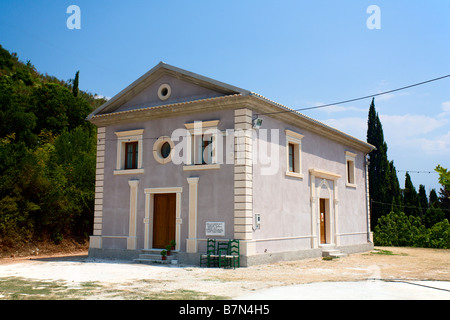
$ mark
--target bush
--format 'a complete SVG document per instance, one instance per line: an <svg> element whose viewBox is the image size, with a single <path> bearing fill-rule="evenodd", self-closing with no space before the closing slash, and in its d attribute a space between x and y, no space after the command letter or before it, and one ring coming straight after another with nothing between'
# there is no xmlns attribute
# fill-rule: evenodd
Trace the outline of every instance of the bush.
<svg viewBox="0 0 450 320"><path fill-rule="evenodd" d="M374 244L380 246L406 246L432 248L450 248L450 225L447 219L434 224L431 228L426 228L419 217L409 216L402 212L392 212L385 216L384 216L379 219L374 231Z"/></svg>

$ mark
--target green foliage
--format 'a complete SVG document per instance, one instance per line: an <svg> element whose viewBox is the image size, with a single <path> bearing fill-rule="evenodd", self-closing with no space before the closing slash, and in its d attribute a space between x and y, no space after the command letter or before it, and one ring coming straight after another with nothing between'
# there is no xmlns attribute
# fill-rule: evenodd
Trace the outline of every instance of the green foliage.
<svg viewBox="0 0 450 320"><path fill-rule="evenodd" d="M406 172L405 177L405 188L403 192L403 200L405 207L405 212L407 215L420 216L421 209L420 211L419 206L419 199L418 194L411 180L410 176L408 172Z"/></svg>
<svg viewBox="0 0 450 320"><path fill-rule="evenodd" d="M0 245L11 246L31 238L41 239L49 236L56 244L64 238L76 235L87 237L92 230L94 200L96 141L95 128L84 119L90 113L95 100L93 96L81 90L77 98L64 82L48 76L38 74L29 61L25 64L19 62L16 55L11 54L0 46Z"/></svg>
<svg viewBox="0 0 450 320"><path fill-rule="evenodd" d="M378 205L372 205L371 218L371 228L374 228L379 218L389 213L391 208L388 204L397 203L401 202L401 193L395 167L393 161L389 161L387 155L388 148L384 138L383 128L380 120L378 114L375 109L375 104L373 99L369 108L368 121L367 142L376 147L369 155L369 188L371 199Z"/></svg>
<svg viewBox="0 0 450 320"><path fill-rule="evenodd" d="M74 97L77 97L79 92L78 85L79 87L79 71L77 71L75 77L73 84L72 92Z"/></svg>
<svg viewBox="0 0 450 320"><path fill-rule="evenodd" d="M450 224L446 219L436 223L431 228L427 228L423 225L420 217L408 216L402 212L392 212L380 218L374 232L374 244L380 246L408 246L415 247L438 248L443 248L450 249Z"/></svg>
<svg viewBox="0 0 450 320"><path fill-rule="evenodd" d="M438 165L435 169L435 171L439 173L439 182L442 186L448 190L450 190L450 171L446 170L448 169L441 167L443 166Z"/></svg>

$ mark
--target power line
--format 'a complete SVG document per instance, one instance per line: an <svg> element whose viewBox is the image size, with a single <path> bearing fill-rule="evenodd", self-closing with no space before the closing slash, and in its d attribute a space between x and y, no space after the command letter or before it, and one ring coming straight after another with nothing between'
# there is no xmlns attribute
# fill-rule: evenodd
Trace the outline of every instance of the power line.
<svg viewBox="0 0 450 320"><path fill-rule="evenodd" d="M431 208L431 207L424 208L415 206L409 206L400 204L388 203L381 202L379 201L371 200L371 204L376 204L388 206L392 206L404 208L415 209L420 209L425 210ZM450 209L440 208L436 208L434 209L439 209L443 211L447 211L450 212Z"/></svg>
<svg viewBox="0 0 450 320"><path fill-rule="evenodd" d="M323 108L346 103L362 100L379 96L384 95L395 92L422 85L432 82L444 79L450 77L450 74L436 78L424 81L410 85L391 90L375 94L365 96L357 98L351 99L346 100L328 104L311 107L297 109L281 111L255 114L256 116L261 115L266 115L282 113L295 112L316 109Z"/></svg>
<svg viewBox="0 0 450 320"><path fill-rule="evenodd" d="M437 172L435 171L419 171L403 170L395 170L398 172L412 173L421 174L437 174Z"/></svg>

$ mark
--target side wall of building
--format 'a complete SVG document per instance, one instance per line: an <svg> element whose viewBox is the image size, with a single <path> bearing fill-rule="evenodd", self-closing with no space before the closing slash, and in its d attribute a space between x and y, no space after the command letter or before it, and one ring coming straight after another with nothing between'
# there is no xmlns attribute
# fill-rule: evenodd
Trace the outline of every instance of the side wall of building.
<svg viewBox="0 0 450 320"><path fill-rule="evenodd" d="M255 254L295 251L319 248L321 244L320 235L320 199L324 199L327 207L326 224L327 243L342 246L352 246L368 243L365 155L361 152L303 129L289 125L269 117L264 117L263 125L256 134L253 144L253 154L259 159L253 162L253 215L260 215L260 225L255 225L253 236L256 246ZM300 157L298 173L290 174L288 168L287 140L291 134L295 142L299 142ZM347 180L347 159L354 160L354 183L349 184ZM263 144L269 140L267 147Z"/></svg>

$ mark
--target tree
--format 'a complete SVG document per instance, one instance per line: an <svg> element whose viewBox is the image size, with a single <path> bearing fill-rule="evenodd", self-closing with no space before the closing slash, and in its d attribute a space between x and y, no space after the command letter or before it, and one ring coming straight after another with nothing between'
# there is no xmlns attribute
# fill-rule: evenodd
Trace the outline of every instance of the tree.
<svg viewBox="0 0 450 320"><path fill-rule="evenodd" d="M73 80L73 85L72 92L74 97L77 97L79 92L78 85L79 87L79 71L77 71L75 77L74 82Z"/></svg>
<svg viewBox="0 0 450 320"><path fill-rule="evenodd" d="M413 184L410 176L408 172L406 172L405 177L405 188L403 192L404 211L406 215L411 216L420 216L421 212L420 208L419 207L419 198L416 190Z"/></svg>
<svg viewBox="0 0 450 320"><path fill-rule="evenodd" d="M425 186L421 184L419 185L418 202L421 210L420 214L422 218L429 206L425 188Z"/></svg>
<svg viewBox="0 0 450 320"><path fill-rule="evenodd" d="M379 218L388 214L394 201L400 205L401 195L395 167L393 162L389 162L387 155L388 148L385 141L381 122L375 108L375 102L373 98L369 109L368 120L367 142L376 147L369 155L369 191L372 202L371 209L371 229L374 230Z"/></svg>
<svg viewBox="0 0 450 320"><path fill-rule="evenodd" d="M450 190L450 171L449 171L445 168L441 167L439 164L435 169L435 171L439 173L439 182L445 189Z"/></svg>
<svg viewBox="0 0 450 320"><path fill-rule="evenodd" d="M439 183L441 184L442 188L440 189L439 196L439 207L445 212L446 216L447 219L450 220L450 173L447 169L442 167L443 166L438 165L435 169L435 171L439 173Z"/></svg>
<svg viewBox="0 0 450 320"><path fill-rule="evenodd" d="M429 198L429 207L439 207L439 200L435 189L433 189L430 191Z"/></svg>

